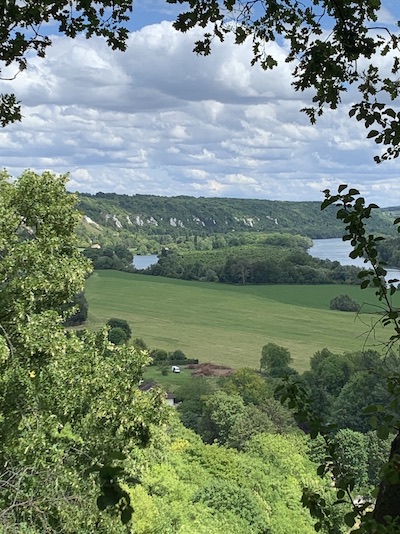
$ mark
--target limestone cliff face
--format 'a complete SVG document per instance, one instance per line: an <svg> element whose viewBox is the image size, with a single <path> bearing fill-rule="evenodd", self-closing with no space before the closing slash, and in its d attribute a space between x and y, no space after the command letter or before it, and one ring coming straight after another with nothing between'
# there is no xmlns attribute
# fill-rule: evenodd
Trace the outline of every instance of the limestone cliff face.
<svg viewBox="0 0 400 534"><path fill-rule="evenodd" d="M175 233L185 231L201 234L249 231L299 233L313 238L340 237L343 232L342 224L337 220L335 207L321 212L319 202L290 202L250 199L175 197L163 197L147 195L133 195L135 196L99 193L95 195L80 194L78 207L84 216L88 226L106 227L117 231L124 230L135 232L140 228L161 233ZM375 233L391 233L392 219L380 211L374 218L370 230Z"/></svg>

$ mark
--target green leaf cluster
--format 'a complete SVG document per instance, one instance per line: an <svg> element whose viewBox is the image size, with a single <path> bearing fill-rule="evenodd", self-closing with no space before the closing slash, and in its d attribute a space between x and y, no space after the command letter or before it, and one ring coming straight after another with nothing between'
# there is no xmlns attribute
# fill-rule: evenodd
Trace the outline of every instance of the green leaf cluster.
<svg viewBox="0 0 400 534"><path fill-rule="evenodd" d="M66 176L56 176L47 172L39 175L27 170L13 183L4 171L0 176L0 479L0 530L13 531L25 526L33 531L94 532L122 532L122 524L131 518L132 508L124 486L136 473L135 468L127 469L123 461L133 449L147 445L152 440L152 429L166 421L168 416L162 392L157 389L145 393L139 389L143 368L151 361L147 353L128 346L117 346L109 342L107 328L95 333L84 331L79 334L65 331L63 310L83 289L85 280L90 271L90 264L79 252L76 246L75 228L79 215L74 208L76 198L65 190ZM104 508L111 508L110 513L99 513Z"/></svg>
<svg viewBox="0 0 400 534"><path fill-rule="evenodd" d="M398 73L400 68L400 60L398 52L399 34L388 26L376 28L381 2L377 0L367 0L363 2L328 2L318 0L308 3L283 1L277 2L196 0L188 3L186 11L178 15L174 25L177 30L185 32L194 27L205 28L204 38L195 43L194 52L208 56L211 52L213 40L224 41L230 33L235 44L242 44L247 40L251 41L253 54L251 65L258 64L265 70L273 69L279 64L279 58L272 53L272 44L283 40L287 47L285 62L295 64L292 69L293 85L297 91L310 91L312 105L302 109L313 124L326 108L337 109L350 85L355 85L359 99L351 108L350 115L363 122L368 132L367 137L384 146L384 155L374 157L377 162L399 156L400 114L390 105L399 95ZM381 68L380 55L388 62L388 68ZM172 4L187 4L182 0L166 0Z"/></svg>
<svg viewBox="0 0 400 534"><path fill-rule="evenodd" d="M124 25L129 19L129 14L132 10L132 0L103 0L94 2L80 1L71 3L67 0L58 1L35 0L35 2L19 3L14 1L3 2L0 8L0 26L1 42L0 61L6 66L15 66L17 72L25 70L28 66L28 52L34 51L38 57L44 57L48 47L52 45L52 41L48 34L43 31L43 25L50 23L57 24L58 32L74 39L78 34L82 34L89 38L93 36L102 36L113 50L125 50L128 36L128 30ZM0 98L0 123L2 127L22 119L20 104L14 94L2 94Z"/></svg>

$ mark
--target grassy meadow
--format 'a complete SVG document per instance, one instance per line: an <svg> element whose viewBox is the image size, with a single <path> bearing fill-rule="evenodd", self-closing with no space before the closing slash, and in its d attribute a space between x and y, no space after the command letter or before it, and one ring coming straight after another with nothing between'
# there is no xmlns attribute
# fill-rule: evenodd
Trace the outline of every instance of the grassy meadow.
<svg viewBox="0 0 400 534"><path fill-rule="evenodd" d="M86 295L89 302L89 328L96 329L112 317L125 318L131 325L134 337L143 338L150 348L162 348L166 350L182 349L189 358L197 358L202 362L209 362L235 367L258 367L262 346L272 341L289 349L294 360L293 365L300 371L307 369L310 356L325 346L334 352L356 351L363 348L376 346L389 335L378 326L374 335L367 335L377 318L371 312L377 309L373 305L376 301L373 290L361 290L355 286L328 285L324 286L295 286L283 285L239 286L211 283L186 281L106 270L93 272L86 285ZM329 303L332 298L345 292L353 297L363 306L361 315L329 310Z"/></svg>

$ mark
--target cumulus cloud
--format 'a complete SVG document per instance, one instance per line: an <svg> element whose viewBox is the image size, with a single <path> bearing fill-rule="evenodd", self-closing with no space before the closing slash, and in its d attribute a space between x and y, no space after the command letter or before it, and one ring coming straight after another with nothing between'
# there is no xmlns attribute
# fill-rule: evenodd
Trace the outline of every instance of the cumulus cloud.
<svg viewBox="0 0 400 534"><path fill-rule="evenodd" d="M360 188L367 198L383 205L400 203L400 188L396 186L400 163L394 162L377 167L373 161L375 145L366 139L364 127L349 119L345 106L322 117L315 127L298 110L308 103L306 96L295 93L291 85L290 66L284 62L284 50L274 43L271 51L281 62L278 70L266 73L256 66L251 68L251 43L238 47L228 41L221 45L216 42L212 55L206 58L196 56L191 52L197 33L180 34L166 21L144 27L130 34L128 50L124 53L110 51L102 40L68 39L57 36L45 59L31 58L28 70L20 74L13 83L0 82L0 92L14 90L23 103L24 121L0 131L1 164L15 176L27 167L40 171L47 169L62 173L70 172L70 189L88 192L148 193L164 195L228 196L294 200L305 199L322 200L321 190L345 182Z"/></svg>

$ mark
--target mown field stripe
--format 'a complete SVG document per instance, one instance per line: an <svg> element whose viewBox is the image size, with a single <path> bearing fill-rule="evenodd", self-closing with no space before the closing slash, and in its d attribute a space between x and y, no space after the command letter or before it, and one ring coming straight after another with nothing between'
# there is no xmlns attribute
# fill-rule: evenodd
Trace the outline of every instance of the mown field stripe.
<svg viewBox="0 0 400 534"><path fill-rule="evenodd" d="M345 293L358 297L358 301L374 301L373 293L363 292L354 286L234 286L177 280L111 271L96 271L87 281L86 292L89 303L89 328L97 328L111 317L119 317L128 320L134 330L134 336L143 338L150 348L181 349L190 357L238 368L245 366L257 368L262 346L270 341L288 347L294 359L294 366L301 371L308 367L309 359L316 351L326 347L333 351L340 352L359 350L366 346L376 346L379 341L365 336L376 317L371 314L363 314L358 318L351 313L329 311L329 300L338 294ZM378 337L385 339L378 329Z"/></svg>

